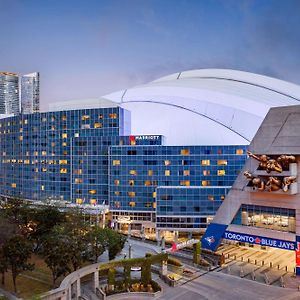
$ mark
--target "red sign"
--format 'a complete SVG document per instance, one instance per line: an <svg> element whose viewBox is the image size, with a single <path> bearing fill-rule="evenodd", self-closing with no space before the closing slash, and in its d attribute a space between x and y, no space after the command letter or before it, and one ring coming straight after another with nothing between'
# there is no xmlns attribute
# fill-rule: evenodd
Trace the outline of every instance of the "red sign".
<svg viewBox="0 0 300 300"><path fill-rule="evenodd" d="M173 252L177 251L177 244L175 243L173 243L171 248L171 252Z"/></svg>
<svg viewBox="0 0 300 300"><path fill-rule="evenodd" d="M300 268L300 242L296 242L296 252L295 250L296 256L296 266L299 266Z"/></svg>
<svg viewBox="0 0 300 300"><path fill-rule="evenodd" d="M134 142L135 140L135 136L129 136L129 138L130 142Z"/></svg>

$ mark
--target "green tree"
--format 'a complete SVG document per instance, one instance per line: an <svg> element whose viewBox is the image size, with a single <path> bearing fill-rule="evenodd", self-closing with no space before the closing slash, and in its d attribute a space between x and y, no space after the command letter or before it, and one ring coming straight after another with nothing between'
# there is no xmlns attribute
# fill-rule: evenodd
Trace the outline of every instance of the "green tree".
<svg viewBox="0 0 300 300"><path fill-rule="evenodd" d="M87 257L95 262L98 260L99 256L103 254L106 248L107 244L107 236L105 230L101 228L97 227L92 227L89 231L86 236L87 242L88 242Z"/></svg>
<svg viewBox="0 0 300 300"><path fill-rule="evenodd" d="M3 246L3 255L7 262L8 268L11 270L15 292L17 292L16 281L17 276L23 271L28 270L33 270L34 265L27 262L31 256L32 252L32 247L30 243L22 236L17 235L9 239Z"/></svg>
<svg viewBox="0 0 300 300"><path fill-rule="evenodd" d="M69 237L63 234L55 232L50 233L43 241L42 254L45 262L51 271L52 272L53 288L57 279L61 276L68 274L71 270L71 253L69 247L70 244Z"/></svg>
<svg viewBox="0 0 300 300"><path fill-rule="evenodd" d="M109 260L113 260L116 256L119 252L120 253L124 246L126 239L126 237L111 229L107 228L105 229L104 229L107 241L107 245L109 257Z"/></svg>

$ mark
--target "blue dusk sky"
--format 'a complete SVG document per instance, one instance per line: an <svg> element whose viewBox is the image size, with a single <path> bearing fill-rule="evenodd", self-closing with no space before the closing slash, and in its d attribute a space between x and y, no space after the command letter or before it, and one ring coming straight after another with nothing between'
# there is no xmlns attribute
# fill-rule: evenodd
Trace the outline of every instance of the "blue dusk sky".
<svg viewBox="0 0 300 300"><path fill-rule="evenodd" d="M0 41L0 71L8 71L24 74L39 70L41 77L41 100L42 108L46 108L48 103L71 99L96 98L111 92L148 82L165 75L184 70L204 68L230 68L263 74L300 84L300 0L259 0L255 1L231 0L73 0L0 0L0 18L1 22Z"/></svg>

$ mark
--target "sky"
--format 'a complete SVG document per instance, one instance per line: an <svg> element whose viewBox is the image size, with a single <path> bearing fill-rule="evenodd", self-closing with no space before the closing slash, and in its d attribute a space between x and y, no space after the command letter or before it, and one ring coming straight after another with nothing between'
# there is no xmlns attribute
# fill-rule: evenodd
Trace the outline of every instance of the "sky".
<svg viewBox="0 0 300 300"><path fill-rule="evenodd" d="M262 74L300 84L300 0L294 0L116 0L0 0L0 71L8 71L23 74L39 71L41 82L41 107L46 109L48 103L81 98L98 98L111 92L145 83L169 74L185 70L207 68L229 68Z"/></svg>

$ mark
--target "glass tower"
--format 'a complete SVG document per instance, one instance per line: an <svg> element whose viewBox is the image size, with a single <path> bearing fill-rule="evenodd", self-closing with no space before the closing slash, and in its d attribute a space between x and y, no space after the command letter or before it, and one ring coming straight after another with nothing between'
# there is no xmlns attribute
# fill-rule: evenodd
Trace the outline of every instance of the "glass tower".
<svg viewBox="0 0 300 300"><path fill-rule="evenodd" d="M21 110L23 114L27 114L39 112L39 74L40 73L36 72L34 73L26 74L21 77Z"/></svg>
<svg viewBox="0 0 300 300"><path fill-rule="evenodd" d="M6 72L0 72L0 114L18 114L20 110L19 107L19 79L17 74Z"/></svg>

